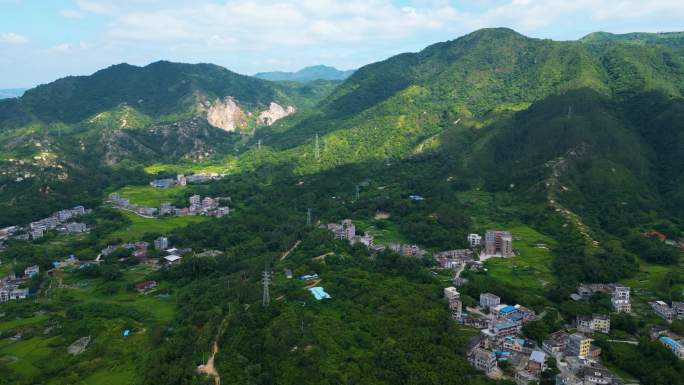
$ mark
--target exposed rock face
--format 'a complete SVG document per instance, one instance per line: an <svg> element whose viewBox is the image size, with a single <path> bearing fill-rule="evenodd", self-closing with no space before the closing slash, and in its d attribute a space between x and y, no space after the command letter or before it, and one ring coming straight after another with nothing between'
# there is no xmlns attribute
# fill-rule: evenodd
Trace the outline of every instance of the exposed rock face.
<svg viewBox="0 0 684 385"><path fill-rule="evenodd" d="M270 102L269 109L260 113L257 119L257 123L265 125L271 125L278 120L292 114L296 112L296 108L290 105L285 109L280 105L274 102Z"/></svg>
<svg viewBox="0 0 684 385"><path fill-rule="evenodd" d="M246 127L246 120L245 113L240 108L232 96L225 96L222 100L218 99L212 103L207 112L207 119L208 123L215 127L231 132Z"/></svg>

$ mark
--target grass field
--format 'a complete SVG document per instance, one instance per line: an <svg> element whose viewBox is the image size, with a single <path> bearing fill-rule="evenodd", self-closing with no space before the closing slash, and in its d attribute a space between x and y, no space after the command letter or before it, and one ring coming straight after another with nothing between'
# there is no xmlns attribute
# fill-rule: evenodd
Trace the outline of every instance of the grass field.
<svg viewBox="0 0 684 385"><path fill-rule="evenodd" d="M140 372L139 363L145 352L149 350L149 331L173 319L175 312L175 296L160 297L153 291L147 294L140 294L130 289L130 285L146 278L154 269L145 264L123 269L121 278L114 282L118 284L119 290L113 293L101 289L112 284L99 278L85 279L76 275L76 270L64 271L64 282L73 287L65 288L54 288L49 294L36 298L45 313L21 319L4 316L8 321L0 322L0 363L11 370L9 375L26 383L43 383L47 385L63 385L67 383L94 385L113 385L138 383ZM92 335L91 343L83 354L75 357L66 354L66 348L80 336ZM73 333L73 324L64 318L65 312L72 306L79 306L86 328ZM50 371L67 369L66 374L74 378L67 380L63 377L45 377ZM61 326L51 331L57 335L43 335L43 328L56 322ZM7 337L23 333L22 339L14 341ZM124 329L131 329L131 336L125 337L121 334ZM86 305L99 305L92 309ZM58 356L59 360L49 361Z"/></svg>
<svg viewBox="0 0 684 385"><path fill-rule="evenodd" d="M405 238L401 235L397 225L389 220L367 220L355 219L354 221L356 226L374 236L374 243L386 245L390 243L405 243ZM377 225L382 222L382 228Z"/></svg>
<svg viewBox="0 0 684 385"><path fill-rule="evenodd" d="M178 198L182 198L186 188L181 186L174 187L166 189L157 188L150 186L126 186L115 192L128 200L132 203L147 207L159 207L161 203L170 202Z"/></svg>
<svg viewBox="0 0 684 385"><path fill-rule="evenodd" d="M0 332L2 332L20 327L32 325L40 323L45 321L49 318L44 315L39 315L29 318L17 319L10 321L0 323Z"/></svg>
<svg viewBox="0 0 684 385"><path fill-rule="evenodd" d="M55 337L50 338L46 337L36 337L38 336L29 339L16 341L4 340L0 340L0 356L4 361L8 363L7 366L25 378L31 379L40 374L40 370L34 365L39 361L47 359L54 353L54 349L49 346L50 342L56 339Z"/></svg>
<svg viewBox="0 0 684 385"><path fill-rule="evenodd" d="M135 241L140 240L145 233L157 233L166 234L175 228L182 227L192 224L201 222L209 219L208 217L202 216L165 217L163 218L144 218L128 211L121 210L122 214L132 221L131 225L116 231L109 235L110 239L120 239L124 241Z"/></svg>
<svg viewBox="0 0 684 385"><path fill-rule="evenodd" d="M655 264L639 259L639 270L634 277L622 280L621 283L629 286L634 294L632 297L632 304L633 312L641 314L643 316L654 316L648 303L649 301L665 299L661 296L668 296L674 292L684 292L684 284L677 284L670 287L668 281L667 275L671 273L680 274L683 269L682 265L661 265ZM650 321L659 321L659 318L655 317Z"/></svg>
<svg viewBox="0 0 684 385"><path fill-rule="evenodd" d="M130 384L134 383L137 377L135 373L135 369L127 366L119 366L117 367L104 369L96 372L84 379L83 382L86 385L115 385Z"/></svg>
<svg viewBox="0 0 684 385"><path fill-rule="evenodd" d="M175 164L157 163L148 166L144 169L146 173L153 175L160 173L179 173L188 174L205 172L206 173L226 173L235 172L237 169L237 159L232 156L227 156L226 158L217 160L198 163Z"/></svg>
<svg viewBox="0 0 684 385"><path fill-rule="evenodd" d="M514 240L513 249L520 252L519 256L504 259L498 258L489 259L486 263L489 275L497 280L518 288L539 291L551 284L555 279L551 270L552 256L548 248L556 243L553 239L543 235L528 226L518 225L516 226L502 227L511 232L514 237L520 239ZM540 245L546 245L547 248L541 248Z"/></svg>

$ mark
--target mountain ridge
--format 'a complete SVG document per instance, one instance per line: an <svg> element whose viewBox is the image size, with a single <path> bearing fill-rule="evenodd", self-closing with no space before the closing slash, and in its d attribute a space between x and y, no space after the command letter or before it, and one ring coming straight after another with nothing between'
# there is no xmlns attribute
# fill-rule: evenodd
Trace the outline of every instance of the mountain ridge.
<svg viewBox="0 0 684 385"><path fill-rule="evenodd" d="M254 77L272 81L284 81L307 82L318 80L323 80L340 81L344 80L353 74L355 70L339 70L334 67L323 65L315 65L313 66L308 66L294 72L281 71L261 72L255 74Z"/></svg>

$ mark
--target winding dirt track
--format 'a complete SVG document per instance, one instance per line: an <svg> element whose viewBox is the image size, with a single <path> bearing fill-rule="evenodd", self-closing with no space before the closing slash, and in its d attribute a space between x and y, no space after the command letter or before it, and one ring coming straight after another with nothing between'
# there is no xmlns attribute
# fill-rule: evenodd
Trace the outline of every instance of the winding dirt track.
<svg viewBox="0 0 684 385"><path fill-rule="evenodd" d="M220 385L220 376L214 365L214 360L215 356L219 349L218 346L218 336L213 342L211 354L207 361L207 363L198 367L198 372L205 374L210 377L214 379L214 385Z"/></svg>

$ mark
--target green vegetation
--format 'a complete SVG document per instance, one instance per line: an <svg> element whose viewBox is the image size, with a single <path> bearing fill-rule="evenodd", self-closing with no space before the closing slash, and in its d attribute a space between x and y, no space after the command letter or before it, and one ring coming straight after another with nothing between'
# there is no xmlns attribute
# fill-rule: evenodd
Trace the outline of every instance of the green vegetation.
<svg viewBox="0 0 684 385"><path fill-rule="evenodd" d="M165 234L177 228L199 223L207 220L207 217L197 216L170 217L158 218L144 218L130 212L122 211L122 214L130 221L130 225L116 231L111 234L110 239L116 239L126 241L133 241L142 239L145 234L150 233L158 233Z"/></svg>
<svg viewBox="0 0 684 385"><path fill-rule="evenodd" d="M80 383L203 384L211 381L196 371L217 341L216 367L227 384L492 384L466 364L463 350L473 333L454 324L441 298L449 276L435 272L433 260L401 257L388 251L371 257L365 247L335 240L319 225L351 218L380 243L413 243L432 251L465 248L467 233L496 229L511 230L519 257L487 260L485 272L464 271L463 302L469 305L481 292L494 292L505 302L528 305L546 316L524 328L528 337L541 340L579 314L610 312L609 297L599 294L578 303L567 298L579 282L623 282L632 286L637 320L614 315L615 338L638 336L659 319L641 316L649 299L682 299L681 252L640 234L655 229L676 240L684 228L684 54L672 48L679 37L640 35L632 38L597 35L573 43L531 39L507 29L488 29L363 67L344 82L275 83L238 75L216 66L158 62L142 68L116 65L88 77L70 77L29 91L20 99L0 102L0 166L8 172L0 178L0 226L26 222L79 203L97 209L82 220L94 229L88 234L66 237L51 233L38 242L9 241L1 258L17 271L34 262L44 270L70 254L90 261L106 246L168 235L174 246L221 252L215 257L184 256L179 266L152 269L121 248L94 266L33 278L27 285L40 296L24 301L0 304L0 383L76 384ZM599 340L608 364L647 385L678 383L683 369L661 346L642 339L638 347ZM252 114L272 101L300 106L296 115L249 133L228 133L209 126L197 105L230 95ZM130 212L101 207L104 195L115 191L141 205L184 202L189 194L230 197L231 215L223 218L193 217L143 218ZM198 171L227 172L225 179L166 191L146 186L150 178ZM298 275L316 273L332 300L315 301L302 281L282 277L284 268ZM260 275L265 268L274 273L270 306L262 306ZM94 338L86 352L76 358L63 353L69 344L88 334ZM160 282L154 293L137 294L132 285L148 278ZM312 213L312 226L305 226L307 209Z"/></svg>
<svg viewBox="0 0 684 385"><path fill-rule="evenodd" d="M651 385L680 384L684 383L684 379L682 375L684 372L684 366L679 359L678 359L661 344L657 342L650 341L646 338L642 338L637 346L621 343L613 343L601 340L596 342L603 350L603 358L609 363L635 377L644 385Z"/></svg>
<svg viewBox="0 0 684 385"><path fill-rule="evenodd" d="M147 207L158 207L163 203L167 202L168 203L184 198L185 188L181 187L180 186L166 189L155 188L150 186L127 186L115 192L124 198L129 199L131 203Z"/></svg>

